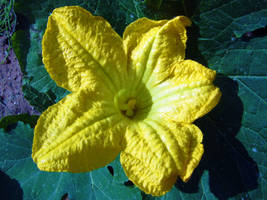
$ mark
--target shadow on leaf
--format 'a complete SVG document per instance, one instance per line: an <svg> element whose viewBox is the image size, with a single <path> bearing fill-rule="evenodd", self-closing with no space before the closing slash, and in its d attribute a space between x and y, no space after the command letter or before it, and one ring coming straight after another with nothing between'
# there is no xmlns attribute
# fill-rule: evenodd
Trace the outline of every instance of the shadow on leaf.
<svg viewBox="0 0 267 200"><path fill-rule="evenodd" d="M198 187L201 176L204 170L208 170L209 174L209 186L210 190L217 198L222 200L227 199L241 193L245 193L257 188L258 184L257 180L259 175L258 168L255 162L248 154L246 150L239 140L235 138L240 129L243 111L243 105L240 99L237 95L238 91L237 83L228 77L222 75L218 75L215 81L215 83L221 90L223 94L219 104L207 115L195 122L196 125L202 130L204 137L203 145L204 143L205 152L199 166L196 170L188 183L183 183L180 181L176 182L176 187L180 190L187 193L196 193L199 189Z"/></svg>
<svg viewBox="0 0 267 200"><path fill-rule="evenodd" d="M12 179L7 175L1 171L0 172L0 198L4 200L22 200L23 198L23 192L17 180L13 179Z"/></svg>

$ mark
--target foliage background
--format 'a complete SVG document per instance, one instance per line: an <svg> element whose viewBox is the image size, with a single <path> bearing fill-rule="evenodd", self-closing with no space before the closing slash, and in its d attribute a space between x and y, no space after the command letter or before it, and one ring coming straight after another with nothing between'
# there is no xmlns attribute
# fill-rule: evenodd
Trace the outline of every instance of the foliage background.
<svg viewBox="0 0 267 200"><path fill-rule="evenodd" d="M178 180L172 190L163 197L154 197L146 195L128 181L117 159L108 166L90 173L75 174L65 173L52 173L42 172L37 169L31 158L31 148L33 133L33 127L37 117L23 116L13 116L1 119L0 127L5 128L0 130L0 195L7 199L67 199L101 199L148 199L193 200L205 199L209 200L218 199L247 199L258 200L267 199L267 188L266 184L267 172L266 140L267 128L267 58L267 38L266 34L267 16L267 0L194 0L190 1L174 0L152 0L148 1L134 0L53 0L27 1L17 0L14 7L18 23L12 39L14 49L19 60L22 72L24 73L23 90L25 96L35 109L41 112L64 97L68 92L56 86L45 70L41 60L41 41L47 22L47 18L54 8L67 5L80 5L96 15L100 15L106 18L120 35L127 25L138 18L145 16L154 19L171 18L178 15L186 15L191 18L194 24L188 30L189 40L187 46L187 58L193 59L217 71L218 75L215 83L222 90L223 96L218 106L210 113L196 122L204 134L204 140L205 154L199 166L188 183L183 183ZM18 122L16 126L12 126L13 122Z"/></svg>

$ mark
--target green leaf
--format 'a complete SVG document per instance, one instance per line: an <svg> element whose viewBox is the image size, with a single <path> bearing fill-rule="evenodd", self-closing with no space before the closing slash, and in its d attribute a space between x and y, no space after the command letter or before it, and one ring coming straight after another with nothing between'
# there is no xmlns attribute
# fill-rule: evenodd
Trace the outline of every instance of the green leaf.
<svg viewBox="0 0 267 200"><path fill-rule="evenodd" d="M188 191L186 192L185 193L186 189L181 187L189 187L187 186L190 185L190 190L194 187L190 183L186 186L184 186L184 184L180 182L173 186L172 190L165 195L161 197L151 197L153 196L143 194L143 200L189 200L198 200L202 199L209 200L213 200L217 198L211 193L211 192L209 187L207 187L209 180L209 176L207 171L205 171L202 175L202 177L199 183L195 183L193 184L198 186L195 191L194 193ZM184 192L181 190L185 190ZM192 180L189 181L191 182Z"/></svg>
<svg viewBox="0 0 267 200"><path fill-rule="evenodd" d="M24 50L29 48L29 42L24 38L27 38L27 35L25 31L19 30L13 34L11 40L12 38L12 47L15 53L20 65L21 69L22 72L25 73L25 69L23 68L26 66L27 60L26 62L27 56L27 54L28 52Z"/></svg>
<svg viewBox="0 0 267 200"><path fill-rule="evenodd" d="M229 75L246 75L250 76L254 75L259 76L263 76L267 74L266 58L266 37L258 37L253 39L248 42L242 40L241 36L248 32L256 29L265 27L267 23L267 8L267 2L263 0L251 1L243 0L237 1L230 0L226 1L217 1L217 3L222 2L216 7L210 3L214 1L201 1L200 10L204 9L199 16L195 16L195 22L199 27L200 36L199 39L199 49L210 67L216 70L217 72Z"/></svg>
<svg viewBox="0 0 267 200"><path fill-rule="evenodd" d="M159 9L161 5L163 0L145 0L145 3L149 6L153 7L157 9Z"/></svg>
<svg viewBox="0 0 267 200"><path fill-rule="evenodd" d="M24 93L24 97L29 101L31 105L35 107L39 112L43 112L45 110L50 106L56 103L56 98L54 91L56 91L57 88L53 88L56 90L52 90L52 88L49 90L45 92L40 92L29 84L27 84L25 83L22 88ZM56 93L59 95L60 93L63 98L68 92L66 91L62 94L60 92Z"/></svg>
<svg viewBox="0 0 267 200"><path fill-rule="evenodd" d="M236 1L232 0L224 1L206 1L202 0L200 4L199 9L200 14L194 16L194 21L197 25L199 29L198 48L204 64L219 72L215 83L221 88L223 96L219 105L208 115L202 119L198 120L197 123L205 135L205 154L202 164L205 170L209 170L209 183L210 191L219 199L266 199L267 192L266 181L267 176L266 171L267 160L266 157L267 147L266 143L267 123L266 113L267 109L267 65L267 48L266 50L267 39L266 35L255 35L248 39L244 39L244 34L249 33L266 26L267 18L267 2L263 0L252 1L242 0Z"/></svg>
<svg viewBox="0 0 267 200"><path fill-rule="evenodd" d="M70 200L78 199L85 200L106 199L113 200L136 199L141 199L140 191L135 187L129 187L124 185L124 182L128 180L121 168L118 159L111 163L109 166L113 167L114 175L112 175L106 167L94 171L90 173L78 173L74 174L70 173L60 173L39 171L31 157L31 151L33 135L33 129L19 121L16 128L7 133L0 129L0 177L4 177L11 183L9 186L5 186L7 190L5 194L7 199L11 199L14 191L17 191L18 196L16 197L22 199L22 194L21 189L23 192L23 199L31 200L36 199L40 200L55 199L61 199L62 196L67 193ZM4 191L0 191L1 198Z"/></svg>
<svg viewBox="0 0 267 200"><path fill-rule="evenodd" d="M16 122L21 121L25 123L30 125L32 128L36 125L37 119L40 117L36 115L31 116L27 114L18 114L20 115L16 115L6 116L0 119L0 128L3 128L6 132L8 128L8 127L13 124L18 123Z"/></svg>
<svg viewBox="0 0 267 200"><path fill-rule="evenodd" d="M122 11L124 13L124 17L126 20L126 24L121 24L121 28L122 32L117 32L122 35L122 33L126 26L132 22L139 18L145 17L156 20L163 19L170 19L178 15L184 15L185 11L183 5L183 1L175 0L166 0L162 2L157 0L153 2L157 2L156 3L153 7L152 2L154 1L149 1L131 0L127 1L123 0L117 0L119 7ZM147 6L148 3L151 6ZM109 22L109 18L105 18L108 20ZM157 7L160 6L160 8ZM117 12L119 11L114 11Z"/></svg>

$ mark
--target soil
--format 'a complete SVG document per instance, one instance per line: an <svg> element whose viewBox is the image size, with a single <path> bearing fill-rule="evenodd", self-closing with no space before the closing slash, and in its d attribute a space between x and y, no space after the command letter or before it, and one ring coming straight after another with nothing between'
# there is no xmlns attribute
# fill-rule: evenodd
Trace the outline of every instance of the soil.
<svg viewBox="0 0 267 200"><path fill-rule="evenodd" d="M23 96L22 87L22 78L23 74L22 73L17 59L15 54L13 50L11 49L7 58L3 64L0 63L0 119L5 116L10 115L15 115L25 113L32 115L33 114L39 114L34 109L27 101ZM6 51L8 47L7 43L7 39L3 36L4 37L0 37L0 61L2 61L6 55Z"/></svg>

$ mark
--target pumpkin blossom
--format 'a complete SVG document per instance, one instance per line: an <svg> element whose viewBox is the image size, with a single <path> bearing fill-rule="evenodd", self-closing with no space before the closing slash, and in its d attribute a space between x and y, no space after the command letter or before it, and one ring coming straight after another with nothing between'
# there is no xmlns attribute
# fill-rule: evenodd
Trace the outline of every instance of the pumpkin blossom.
<svg viewBox="0 0 267 200"><path fill-rule="evenodd" d="M41 114L34 131L33 151L32 156L39 169L47 171L82 172L90 171L104 166L111 162L120 154L120 161L127 176L135 185L145 192L157 196L163 195L170 190L178 176L185 182L189 179L193 171L197 166L203 154L202 134L199 128L192 123L215 107L220 99L221 93L219 89L212 84L217 73L192 60L185 60L185 52L187 36L185 27L191 24L190 20L183 15L170 20L153 21L146 18L142 18L130 24L126 29L122 38L114 31L106 20L98 16L94 16L82 8L75 6L56 8L48 19L47 28L43 37L42 45L43 61L48 72L57 85L70 91L71 93Z"/></svg>

